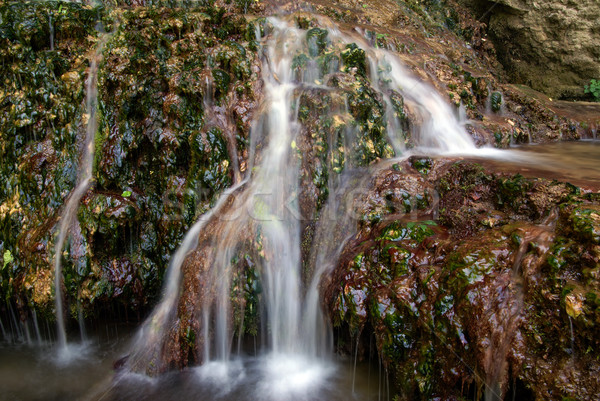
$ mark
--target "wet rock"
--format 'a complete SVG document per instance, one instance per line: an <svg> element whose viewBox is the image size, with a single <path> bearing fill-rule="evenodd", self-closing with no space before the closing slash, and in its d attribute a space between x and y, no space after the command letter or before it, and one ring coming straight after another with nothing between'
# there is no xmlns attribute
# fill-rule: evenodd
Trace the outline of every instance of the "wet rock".
<svg viewBox="0 0 600 401"><path fill-rule="evenodd" d="M598 347L593 333L596 323L598 282L596 273L598 256L594 234L596 206L572 186L556 182L498 175L479 166L467 163L451 164L435 160L424 184L438 189L439 205L424 212L434 213L439 206L439 219L431 220L431 215L392 214L390 209L379 209L380 218L371 222L368 229L361 229L344 247L337 266L323 288L324 300L337 333L339 352L349 352L345 344L363 343L356 346L363 358L368 357L368 338L375 338L377 352L395 378L399 399L421 399L462 397L470 391L496 392L502 396L514 380L518 380L538 397L556 399L594 393L599 384L593 373L599 369L597 361L580 350ZM416 194L405 175L423 176L404 165L378 173L368 194L362 202L372 202L377 193L401 190ZM401 168L405 174L401 181L385 179ZM363 210L370 210L373 206L362 206Z"/></svg>
<svg viewBox="0 0 600 401"><path fill-rule="evenodd" d="M108 31L117 18L120 24L109 38L99 74L99 120L95 143L94 187L84 198L65 251L64 266L67 303L79 300L88 311L116 302L142 309L158 296L164 269L189 224L210 207L210 202L235 179L240 179L236 170L247 155L245 148L253 112L260 97L255 45L245 40L247 23L240 17L213 6L190 12L175 8L160 8L108 10L69 2L55 8L51 3L10 3L0 6L2 51L6 73L15 79L2 81L3 136L1 140L2 164L0 172L4 184L0 190L2 236L0 248L17 256L13 272L3 271L3 294L26 294L32 306L45 311L51 319L52 234L63 203L76 183L80 133L84 132L88 116L84 115L84 86L88 54L100 34L94 27L100 20ZM223 72L216 77L229 77L227 85L209 75L211 70ZM23 202L31 209L22 209Z"/></svg>
<svg viewBox="0 0 600 401"><path fill-rule="evenodd" d="M52 234L59 210L76 179L75 167L78 157L78 133L83 130L84 96L80 77L85 76L85 55L94 45L96 32L94 27L99 11L76 3L65 3L60 10L52 3L3 2L0 6L0 51L3 59L0 104L1 113L0 124L0 179L3 183L0 187L0 248L15 255L11 268L2 270L2 293L8 298L23 299L22 306L35 305L43 318L52 316L53 281L51 270L52 246Z"/></svg>
<svg viewBox="0 0 600 401"><path fill-rule="evenodd" d="M385 164L394 153L384 134L386 112L400 120L399 137L412 148L411 127L418 122L398 92L381 93L369 76L386 77L381 71L370 71L364 52L355 43L336 45L314 13L297 15L296 24L307 31L308 48L292 60L297 79L319 70L314 83L296 92L300 134L291 147L300 168L299 208L303 219L301 227L303 272L309 278L315 256L311 252L328 201L342 172L372 167L373 179L366 182L348 178L357 189L346 203L356 217L356 235L345 245L337 267L323 283L324 299L337 333L337 349L345 353L359 339L359 357L375 351L389 370L402 399L456 398L481 391L485 383L505 395L515 379L540 399L578 396L593 398L598 392L598 364L593 355L598 346L600 250L597 199L567 184L491 172L473 164L415 156L407 161ZM51 3L3 3L0 7L0 51L5 79L0 88L0 182L0 252L5 256L0 274L1 296L18 300L23 317L28 304L52 317L52 286L53 232L63 204L76 182L79 138L87 119L83 111L87 53L100 36L94 28L98 19L117 30L108 40L100 73L99 124L95 145L94 188L84 197L64 253L65 290L73 314L78 300L89 314L118 303L141 311L158 298L165 269L189 226L211 208L224 189L237 182L248 168L250 124L261 100L260 67L256 32L266 36L273 27L263 18L248 22L238 14L242 10L265 13L263 2L238 1L181 9L168 2L124 0L115 11L61 2L62 13ZM478 143L494 143L501 148L517 143L579 138L583 132L577 116L559 114L549 101L522 87L504 85L481 24L439 2L342 2L313 5L315 10L360 27L361 40L399 52L414 73L448 95L450 101L466 113L467 128ZM205 337L200 305L213 305L209 266L214 260L214 238L225 238L222 222L213 221L184 265L182 294L172 326L156 352L143 361L132 361L138 370L153 374L202 363L204 343L216 340L214 331ZM231 246L235 251L228 267L232 272L231 325L239 336L260 334L261 283L256 268L267 258L258 226L248 226L247 236ZM347 232L336 232L325 241L339 246ZM54 23L54 43L50 43L50 15ZM283 7L305 7L292 1ZM261 142L254 157L261 158Z"/></svg>

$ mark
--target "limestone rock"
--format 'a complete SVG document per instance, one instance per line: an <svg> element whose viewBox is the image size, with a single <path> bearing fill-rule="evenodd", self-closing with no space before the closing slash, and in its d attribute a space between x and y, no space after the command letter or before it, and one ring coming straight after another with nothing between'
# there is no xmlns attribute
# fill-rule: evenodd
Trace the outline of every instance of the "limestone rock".
<svg viewBox="0 0 600 401"><path fill-rule="evenodd" d="M535 0L531 1L515 0L499 0L494 2L487 0L461 0L462 3L474 10L476 17L488 24L488 34L496 47L498 59L503 65L510 78L516 83L525 84L554 98L584 98L583 86L593 79L600 77L600 3L595 0Z"/></svg>

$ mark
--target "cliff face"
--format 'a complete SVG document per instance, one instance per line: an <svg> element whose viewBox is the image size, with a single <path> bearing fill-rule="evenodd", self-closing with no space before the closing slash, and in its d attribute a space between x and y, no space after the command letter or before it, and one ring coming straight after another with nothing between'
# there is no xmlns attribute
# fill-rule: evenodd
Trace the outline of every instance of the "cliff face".
<svg viewBox="0 0 600 401"><path fill-rule="evenodd" d="M399 391L398 400L457 400L476 388L497 400L524 399L546 400L593 399L600 385L596 376L600 366L587 350L597 349L598 299L598 279L591 276L599 270L598 203L595 196L565 183L496 172L475 163L436 159L412 158L392 168L383 169L373 177L372 186L362 199L357 199L356 206L364 215L357 233L344 246L335 269L323 286L324 300L340 339L336 343L337 349L347 353L357 337L363 341L363 347L358 346L358 357L366 357L375 347ZM436 220L415 220L414 216L435 216L436 207L440 213ZM433 192L439 195L437 203L430 201Z"/></svg>
<svg viewBox="0 0 600 401"><path fill-rule="evenodd" d="M488 24L488 34L495 46L498 58L512 81L530 86L555 98L580 98L584 96L583 88L590 80L600 76L600 3L595 0L536 0L532 1L516 0L460 0L460 2L473 10L476 18Z"/></svg>

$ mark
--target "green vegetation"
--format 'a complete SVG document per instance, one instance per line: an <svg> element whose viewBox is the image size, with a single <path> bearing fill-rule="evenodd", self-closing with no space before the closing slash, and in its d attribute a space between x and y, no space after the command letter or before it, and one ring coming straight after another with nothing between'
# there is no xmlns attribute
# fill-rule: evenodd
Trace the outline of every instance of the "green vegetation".
<svg viewBox="0 0 600 401"><path fill-rule="evenodd" d="M14 258L10 250L6 250L3 255L3 265L2 269L5 270L8 265L14 261Z"/></svg>
<svg viewBox="0 0 600 401"><path fill-rule="evenodd" d="M503 102L502 95L500 92L494 91L496 92L492 92L491 97L491 105L492 111L496 112L496 113L500 111Z"/></svg>
<svg viewBox="0 0 600 401"><path fill-rule="evenodd" d="M87 53L96 45L98 31L94 28L99 21L108 26L110 20L102 7L94 8L73 2L12 2L0 2L0 77L0 156L0 251L4 256L4 262L10 259L10 268L3 268L0 274L0 293L4 299L22 297L25 304L32 304L45 309L46 315L51 315L52 286L50 276L52 236L58 213L76 180L76 167L78 159L78 133L82 131L85 108L84 95L85 76L88 65Z"/></svg>
<svg viewBox="0 0 600 401"><path fill-rule="evenodd" d="M222 9L209 2L146 1L148 7L126 8L116 13L69 2L3 2L0 6L0 71L5 78L0 84L0 297L19 302L19 313L33 306L45 317L53 315L53 238L63 203L76 182L78 136L85 124L84 89L90 54L101 34L94 27L99 20L107 27L117 18L121 24L107 40L99 73L99 116L95 144L94 186L82 199L73 231L62 255L67 303L80 302L87 314L118 303L139 311L156 301L165 268L187 230L233 182L233 165L245 166L259 160L265 143L259 138L255 161L248 149L251 114L260 104L259 57L254 28L267 35L271 28L263 17L250 23L230 10L251 8L255 0L235 0ZM499 319L511 310L515 289L526 288L522 295L527 305L518 338L533 372L511 365L508 373L536 386L549 367L565 366L574 356L595 367L599 342L596 335L600 321L600 208L596 194L581 195L572 185L490 172L473 163L449 163L416 156L383 170L372 169L373 177L364 187L373 190L360 211L357 238L350 238L340 264L329 306L337 331L348 330L351 336L373 335L375 347L398 390L408 399L440 399L445 391L463 394L483 385L477 377L486 375L481 343L496 345L493 333L506 332ZM386 136L386 112L398 117L406 146L410 148L409 117L402 95L387 87L389 69L380 68L378 83L371 82L366 53L355 44L341 44L309 18L298 18L298 25L306 31L306 50L294 55L292 66L299 82L317 65L315 76L293 94L301 129L290 149L300 167L299 208L311 214L302 233L302 253L310 253L318 215L329 196L331 186L345 169L360 170L394 154ZM260 227L236 250L230 263L233 328L254 336L259 335L262 292L259 267L270 254L263 249ZM503 98L486 79L456 66L457 82L447 86L471 110L489 99L493 112L501 111ZM183 363L198 363L191 355L202 339L194 313L180 314L180 337ZM456 30L459 26L455 11L445 12L444 1L409 2L415 13ZM179 310L197 308L201 282L185 287ZM196 265L185 266L186 279L202 281ZM600 101L600 83L593 79L585 91ZM377 46L389 47L387 34L375 34ZM567 327L571 322L577 334L574 351ZM162 8L158 6L195 3L191 9ZM550 383L555 395L572 391ZM191 263L210 262L210 256L198 255ZM232 160L231 147L237 150L239 160ZM504 137L497 131L494 136L499 144Z"/></svg>
<svg viewBox="0 0 600 401"><path fill-rule="evenodd" d="M75 305L78 299L87 313L116 301L139 311L158 297L163 272L188 227L230 183L231 166L224 130L208 123L203 106L210 100L230 108L228 102L247 103L253 101L252 83L258 78L250 66L257 61L254 29L242 17L206 2L147 2L147 7L112 10L70 2L10 2L0 3L0 48L2 81L0 87L0 252L4 257L0 273L1 296L19 298L45 316L52 318L53 285L52 281L53 237L64 201L76 183L80 131L85 131L85 83L93 51L101 35L96 26L99 21L108 32L117 20L121 21L107 39L98 73L98 129L95 134L94 187L83 197L78 214L79 226L65 246L64 273L67 304ZM234 115L234 132L240 154L245 150L250 125L240 113Z"/></svg>
<svg viewBox="0 0 600 401"><path fill-rule="evenodd" d="M401 399L425 400L436 397L458 399L469 392L464 383L470 380L476 389L483 385L476 376L490 368L478 344L494 336L497 331L513 330L525 340L525 351L509 351L509 360L515 355L526 356L532 368L516 372L514 377L524 380L535 394L544 394L547 389L566 397L573 395L573 390L553 381L555 372L546 368L545 359L550 356L554 365L571 362L574 343L577 356L588 363L598 363L593 350L599 346L595 333L600 320L600 297L597 260L600 253L600 206L588 196L580 199L578 189L566 184L525 178L519 175L498 177L473 164L457 163L442 177L439 184L441 221L395 222L376 225L372 234L362 234L347 248L350 254L336 277L343 277L332 306L335 327L353 337L365 330L372 330L379 355L393 376ZM560 209L556 227L539 226L526 221L548 215L550 207ZM523 314L523 322L515 330L493 316L509 313ZM468 220L481 220L482 224L470 231L454 230L452 213L457 210L462 218L458 225L463 228ZM519 273L519 287L514 286L515 263L527 273ZM518 298L522 296L528 309L514 309ZM569 324L579 334L571 341ZM381 211L378 222L387 222L385 211ZM576 371L574 381L586 375ZM521 293L521 284L528 290Z"/></svg>
<svg viewBox="0 0 600 401"><path fill-rule="evenodd" d="M589 84L590 85L585 85L584 88L585 93L592 95L595 101L600 102L600 80L592 79Z"/></svg>

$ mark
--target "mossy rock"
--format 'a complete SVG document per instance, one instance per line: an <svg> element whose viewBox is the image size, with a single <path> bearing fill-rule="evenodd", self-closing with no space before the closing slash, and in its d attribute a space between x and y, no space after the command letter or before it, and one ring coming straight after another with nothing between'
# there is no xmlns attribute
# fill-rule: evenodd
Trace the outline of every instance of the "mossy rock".
<svg viewBox="0 0 600 401"><path fill-rule="evenodd" d="M25 296L33 307L46 308L53 295L45 291L30 291L52 268L52 233L64 202L76 183L80 136L84 131L84 91L89 53L100 37L95 25L101 20L107 31L114 26L116 30L108 36L99 70L98 128L95 138L94 187L84 196L78 216L81 237L67 242L63 259L67 304L80 298L87 314L115 302L143 308L157 299L165 268L187 229L231 183L232 175L228 141L218 126L207 124L205 107L213 99L231 107L241 102L249 113L258 95L251 88L256 79L256 42L246 40L248 23L240 16L207 4L190 8L163 8L156 4L143 8L109 10L65 2L10 2L0 5L0 51L6 61L3 68L14 79L2 81L0 89L1 127L6 134L0 137L1 177L0 253L10 252L15 258L2 273L2 296L7 297ZM235 129L232 134L239 155L245 154L250 129L247 115L233 112ZM75 258L72 248L77 241L83 245L83 254ZM35 260L36 273L25 266ZM49 25L54 26L52 43ZM215 84L207 86L206 77Z"/></svg>
<svg viewBox="0 0 600 401"><path fill-rule="evenodd" d="M569 219L572 225L572 229L574 234L579 240L591 243L591 244L600 245L600 207L596 206L583 206L574 209L570 214Z"/></svg>
<svg viewBox="0 0 600 401"><path fill-rule="evenodd" d="M81 122L85 111L83 87L87 65L87 52L94 47L98 35L96 24L100 21L107 22L107 14L102 7L92 8L78 3L60 2L11 2L0 4L0 55L4 61L0 69L3 79L0 83L0 161L0 253L10 252L14 257L10 268L2 270L2 296L8 300L23 299L22 306L39 307L38 312L45 317L51 316L51 301L53 296L51 266L52 235L61 206L75 183L80 133L84 130Z"/></svg>
<svg viewBox="0 0 600 401"><path fill-rule="evenodd" d="M347 45L345 49L342 51L341 56L346 70L349 71L352 69L355 69L357 74L363 77L367 78L367 67L365 50L360 49L356 44L352 43Z"/></svg>

